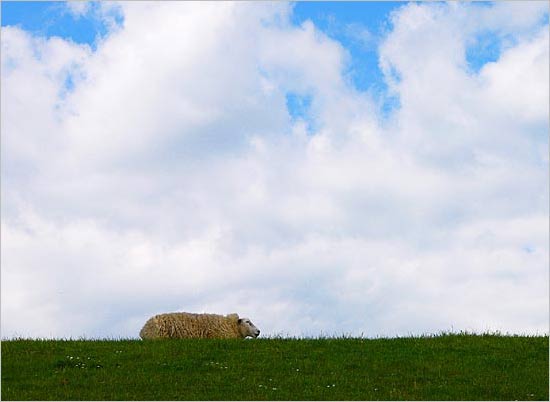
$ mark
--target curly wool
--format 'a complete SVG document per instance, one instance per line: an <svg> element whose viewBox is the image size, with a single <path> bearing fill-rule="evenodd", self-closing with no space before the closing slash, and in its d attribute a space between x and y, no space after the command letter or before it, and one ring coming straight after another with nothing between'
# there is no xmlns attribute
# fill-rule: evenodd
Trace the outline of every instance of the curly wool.
<svg viewBox="0 0 550 402"><path fill-rule="evenodd" d="M156 315L148 320L140 332L141 339L187 338L243 338L239 330L238 321L239 318L237 314L232 314L225 316L213 314L199 314L180 312L182 313L171 313Z"/></svg>

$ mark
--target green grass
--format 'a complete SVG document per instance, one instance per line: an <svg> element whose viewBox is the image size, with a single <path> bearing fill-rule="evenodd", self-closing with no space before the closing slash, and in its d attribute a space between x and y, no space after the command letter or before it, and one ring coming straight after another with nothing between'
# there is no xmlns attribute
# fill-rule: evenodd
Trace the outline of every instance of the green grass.
<svg viewBox="0 0 550 402"><path fill-rule="evenodd" d="M358 339L348 338L305 339L207 340L168 340L164 341L110 340L11 340L2 342L2 381L1 396L3 400L516 400L549 400L549 361L547 336L529 337L488 335L476 336L463 334L428 337L386 339Z"/></svg>

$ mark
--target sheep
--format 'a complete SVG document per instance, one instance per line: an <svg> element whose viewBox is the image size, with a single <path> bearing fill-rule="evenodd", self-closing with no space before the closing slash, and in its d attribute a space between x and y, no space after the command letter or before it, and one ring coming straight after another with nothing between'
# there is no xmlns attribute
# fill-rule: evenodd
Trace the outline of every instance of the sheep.
<svg viewBox="0 0 550 402"><path fill-rule="evenodd" d="M142 339L191 338L221 338L225 339L234 338L258 337L261 331L247 318L239 318L238 314L233 313L226 316L214 314L198 314L182 312L161 314L151 317L145 324L139 334Z"/></svg>

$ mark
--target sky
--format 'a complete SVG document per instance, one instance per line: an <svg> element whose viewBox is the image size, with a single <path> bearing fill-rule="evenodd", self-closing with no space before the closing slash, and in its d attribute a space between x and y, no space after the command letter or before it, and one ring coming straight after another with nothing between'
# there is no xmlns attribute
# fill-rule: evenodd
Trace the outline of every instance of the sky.
<svg viewBox="0 0 550 402"><path fill-rule="evenodd" d="M136 338L143 323L154 314L179 311L237 314L251 319L265 336L338 336L393 337L454 331L547 334L549 330L549 30L547 2L297 2L1 2L1 336L55 338Z"/></svg>

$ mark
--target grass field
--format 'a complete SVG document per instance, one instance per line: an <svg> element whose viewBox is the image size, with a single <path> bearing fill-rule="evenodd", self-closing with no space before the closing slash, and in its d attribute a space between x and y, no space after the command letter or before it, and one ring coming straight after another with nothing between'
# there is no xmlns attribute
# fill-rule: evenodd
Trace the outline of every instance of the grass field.
<svg viewBox="0 0 550 402"><path fill-rule="evenodd" d="M17 340L3 341L1 346L2 372L1 396L3 400L463 400L549 400L549 368L548 337L516 337L489 335L443 335L431 337L384 339L356 339L350 338L302 339L210 340L168 340L164 341L112 340Z"/></svg>

